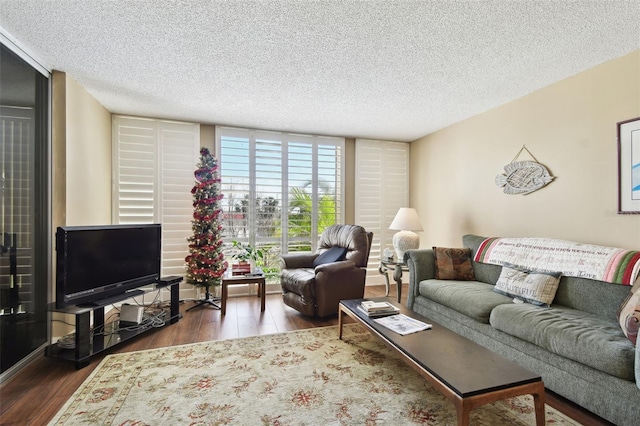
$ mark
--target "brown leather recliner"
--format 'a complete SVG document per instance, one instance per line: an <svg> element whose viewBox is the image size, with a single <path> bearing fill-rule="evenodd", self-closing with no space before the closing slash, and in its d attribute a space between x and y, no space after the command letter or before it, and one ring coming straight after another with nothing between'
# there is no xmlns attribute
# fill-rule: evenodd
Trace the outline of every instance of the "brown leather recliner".
<svg viewBox="0 0 640 426"><path fill-rule="evenodd" d="M357 225L332 225L325 230L320 238L316 253L300 253L282 254L280 259L281 273L281 281L284 303L306 315L323 317L338 313L339 300L363 298L364 292L366 271L373 235L362 227Z"/></svg>

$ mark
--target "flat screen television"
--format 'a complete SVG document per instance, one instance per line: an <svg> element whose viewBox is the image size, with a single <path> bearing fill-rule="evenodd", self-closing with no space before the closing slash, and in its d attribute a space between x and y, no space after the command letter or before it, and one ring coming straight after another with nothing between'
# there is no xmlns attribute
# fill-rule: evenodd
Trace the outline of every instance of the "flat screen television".
<svg viewBox="0 0 640 426"><path fill-rule="evenodd" d="M126 293L138 287L158 282L160 278L161 268L161 224L144 225L67 226L56 228L56 307L61 308L72 305L101 306L105 301Z"/></svg>

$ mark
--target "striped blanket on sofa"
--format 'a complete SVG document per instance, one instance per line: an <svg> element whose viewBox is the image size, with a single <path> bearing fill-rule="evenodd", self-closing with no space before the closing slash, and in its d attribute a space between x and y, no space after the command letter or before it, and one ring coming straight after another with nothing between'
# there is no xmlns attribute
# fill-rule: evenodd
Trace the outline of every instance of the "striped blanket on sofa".
<svg viewBox="0 0 640 426"><path fill-rule="evenodd" d="M640 251L584 244L561 240L542 238L494 238L486 238L481 244L475 256L474 261L479 262L500 265L508 263L534 270L550 272L560 272L566 276L579 277L625 285L632 285L638 277L640 270Z"/></svg>

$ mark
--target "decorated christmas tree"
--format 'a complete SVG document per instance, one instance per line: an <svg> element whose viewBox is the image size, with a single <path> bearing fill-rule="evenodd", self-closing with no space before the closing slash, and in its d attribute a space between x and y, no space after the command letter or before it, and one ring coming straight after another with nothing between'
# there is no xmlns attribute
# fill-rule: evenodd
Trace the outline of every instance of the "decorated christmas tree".
<svg viewBox="0 0 640 426"><path fill-rule="evenodd" d="M223 197L220 191L220 181L217 161L206 148L201 148L200 153L200 160L194 174L196 182L192 189L194 210L192 224L193 235L188 238L189 246L189 255L185 258L186 266L186 281L193 285L205 288L206 298L193 307L208 304L219 308L214 302L209 291L209 287L221 285L221 278L227 269L228 264L224 259L221 235L222 231L220 201Z"/></svg>

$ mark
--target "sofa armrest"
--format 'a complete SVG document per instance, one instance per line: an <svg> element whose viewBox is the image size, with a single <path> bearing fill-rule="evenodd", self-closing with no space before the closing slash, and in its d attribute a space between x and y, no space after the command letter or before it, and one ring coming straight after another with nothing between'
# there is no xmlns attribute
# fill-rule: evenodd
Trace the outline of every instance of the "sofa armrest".
<svg viewBox="0 0 640 426"><path fill-rule="evenodd" d="M317 253L290 253L286 254L280 254L280 269L314 268L313 263L318 255Z"/></svg>
<svg viewBox="0 0 640 426"><path fill-rule="evenodd" d="M403 260L407 264L409 271L409 288L407 296L407 307L413 309L415 298L419 293L419 283L424 280L435 278L435 255L433 249L419 249L417 250L409 250L405 252Z"/></svg>
<svg viewBox="0 0 640 426"><path fill-rule="evenodd" d="M636 344L635 355L635 365L634 363L635 369L635 379L636 385L639 389L640 387L640 341L639 344Z"/></svg>

